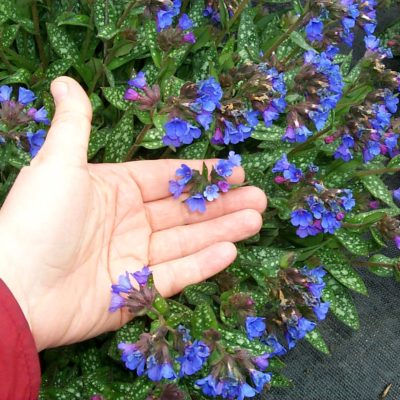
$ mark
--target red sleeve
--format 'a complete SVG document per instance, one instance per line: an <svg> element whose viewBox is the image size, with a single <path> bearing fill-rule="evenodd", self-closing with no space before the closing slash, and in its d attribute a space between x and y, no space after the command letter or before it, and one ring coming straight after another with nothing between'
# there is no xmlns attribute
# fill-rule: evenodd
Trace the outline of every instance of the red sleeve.
<svg viewBox="0 0 400 400"><path fill-rule="evenodd" d="M0 400L36 400L38 396L40 384L40 366L36 346L28 324L23 313L16 300L4 282L0 278L0 388Z"/></svg>

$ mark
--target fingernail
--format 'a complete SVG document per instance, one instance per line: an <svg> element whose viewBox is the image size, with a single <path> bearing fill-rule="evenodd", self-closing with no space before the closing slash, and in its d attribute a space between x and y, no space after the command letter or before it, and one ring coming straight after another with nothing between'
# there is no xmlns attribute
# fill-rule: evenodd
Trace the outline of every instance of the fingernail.
<svg viewBox="0 0 400 400"><path fill-rule="evenodd" d="M52 83L51 90L56 104L62 100L67 96L68 92L68 84L62 81L56 81Z"/></svg>

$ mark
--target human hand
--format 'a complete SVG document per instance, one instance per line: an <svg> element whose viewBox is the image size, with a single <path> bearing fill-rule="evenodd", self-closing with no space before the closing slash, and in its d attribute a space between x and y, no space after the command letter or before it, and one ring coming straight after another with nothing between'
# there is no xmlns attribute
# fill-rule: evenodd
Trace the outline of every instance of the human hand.
<svg viewBox="0 0 400 400"><path fill-rule="evenodd" d="M205 214L190 214L184 204L173 199L168 192L168 181L173 178L182 161L176 160L142 161L119 164L87 164L87 149L91 126L91 105L83 89L72 78L62 77L53 82L52 91L56 105L56 114L44 145L29 167L21 171L0 212L0 276L6 283L18 301L27 319L39 350L88 339L107 331L118 329L131 318L126 309L112 314L108 312L111 294L110 287L126 269L132 273L148 263L153 271L155 284L161 295L170 296L179 292L187 285L202 281L227 267L236 257L235 242L253 235L260 229L262 221L260 214L266 208L266 197L262 191L254 187L243 187L222 195L218 201L210 203ZM239 183L244 181L244 171L237 167L230 183ZM184 161L193 168L200 169L202 161Z"/></svg>

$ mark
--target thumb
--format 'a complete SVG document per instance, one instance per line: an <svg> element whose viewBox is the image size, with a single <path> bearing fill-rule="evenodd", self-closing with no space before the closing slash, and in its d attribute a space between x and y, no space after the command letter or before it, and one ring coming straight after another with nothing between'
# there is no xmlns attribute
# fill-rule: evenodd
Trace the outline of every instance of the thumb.
<svg viewBox="0 0 400 400"><path fill-rule="evenodd" d="M82 87L74 80L68 77L60 77L53 81L51 86L51 90L56 106L56 111L51 126L44 144L34 161L44 161L53 160L59 162L75 165L85 165L87 162L87 151L91 127L92 110L90 101Z"/></svg>

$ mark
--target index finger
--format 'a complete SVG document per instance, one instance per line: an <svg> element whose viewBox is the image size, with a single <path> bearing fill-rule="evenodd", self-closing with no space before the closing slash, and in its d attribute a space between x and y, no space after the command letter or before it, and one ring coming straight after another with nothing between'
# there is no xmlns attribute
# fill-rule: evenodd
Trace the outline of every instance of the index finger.
<svg viewBox="0 0 400 400"><path fill-rule="evenodd" d="M121 165L127 168L128 172L137 184L141 190L144 202L154 201L171 196L169 189L169 181L176 178L176 171L183 164L188 165L191 169L195 169L201 172L203 160L189 160L167 159L161 160L151 160L128 162ZM243 182L245 176L243 168L238 167L233 169L233 174L227 179L230 184L239 184ZM218 159L204 160L210 172L213 165L217 163Z"/></svg>

